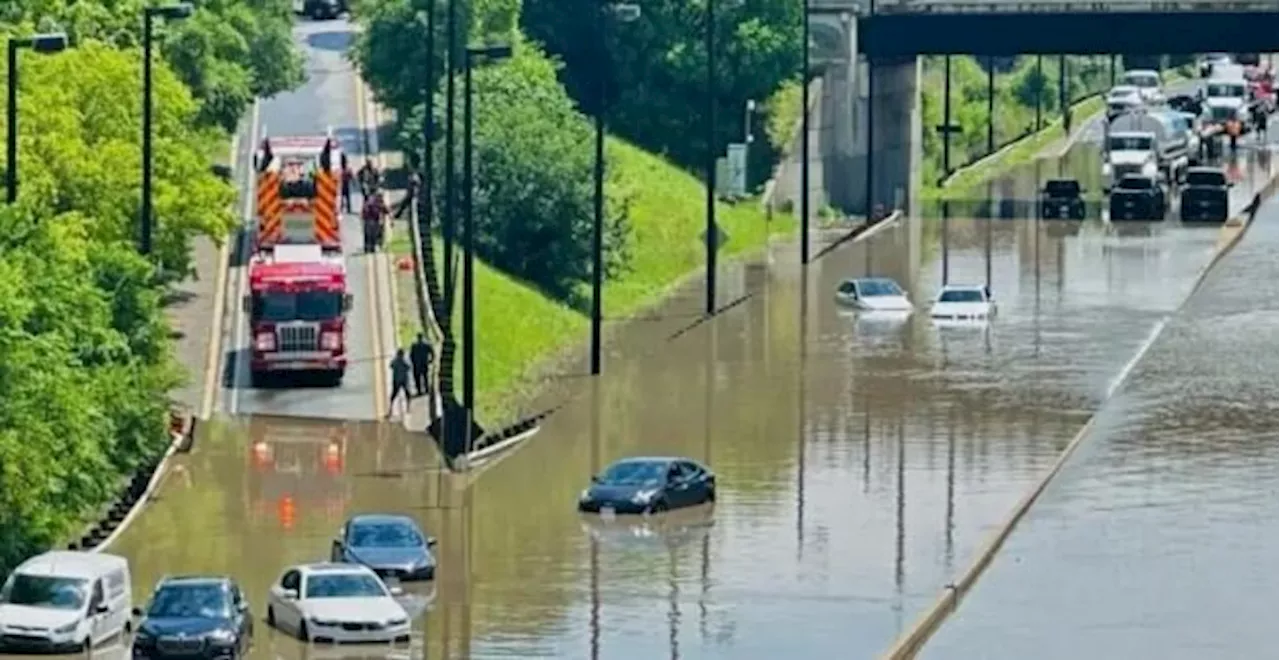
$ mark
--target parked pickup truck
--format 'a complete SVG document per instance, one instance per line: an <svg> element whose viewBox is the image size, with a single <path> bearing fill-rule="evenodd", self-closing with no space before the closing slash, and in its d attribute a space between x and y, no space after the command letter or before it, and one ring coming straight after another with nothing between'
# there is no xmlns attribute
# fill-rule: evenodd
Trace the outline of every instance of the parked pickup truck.
<svg viewBox="0 0 1280 660"><path fill-rule="evenodd" d="M1071 219L1082 220L1085 215L1084 201L1081 197L1082 191L1078 181L1071 179L1054 179L1046 182L1041 195L1040 204L1041 217L1045 219Z"/></svg>
<svg viewBox="0 0 1280 660"><path fill-rule="evenodd" d="M1131 174L1124 177L1110 193L1109 206L1111 220L1163 220L1167 208L1167 202L1165 194L1157 178L1153 176L1137 174Z"/></svg>
<svg viewBox="0 0 1280 660"><path fill-rule="evenodd" d="M1228 204L1231 182L1227 179L1225 171L1219 167L1195 167L1189 169L1186 178L1186 186L1182 191L1180 197L1180 217L1185 222L1226 222L1229 211Z"/></svg>

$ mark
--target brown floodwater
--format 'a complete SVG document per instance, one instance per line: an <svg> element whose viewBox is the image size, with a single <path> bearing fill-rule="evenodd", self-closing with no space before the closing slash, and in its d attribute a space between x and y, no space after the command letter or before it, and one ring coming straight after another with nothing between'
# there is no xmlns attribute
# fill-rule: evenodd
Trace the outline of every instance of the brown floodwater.
<svg viewBox="0 0 1280 660"><path fill-rule="evenodd" d="M1277 371L1278 349L1278 209L1273 196L1237 247L1218 264L1137 365L1119 393L1100 412L1099 423L1013 535L971 594L925 649L925 658L1079 658L1083 657L1268 658L1277 655L1278 549Z"/></svg>
<svg viewBox="0 0 1280 660"><path fill-rule="evenodd" d="M411 650L309 649L259 626L254 657L454 657L771 657L784 653L869 657L888 646L970 558L974 549L1077 431L1157 322L1180 304L1211 251L1217 230L1160 223L1111 227L1090 223L948 220L942 250L943 223L908 220L826 255L801 279L793 245L779 246L761 262L726 269L720 300L742 300L711 322L691 325L702 302L697 282L645 321L623 327L597 384L561 388L576 394L532 439L467 476L442 472L432 442L397 425L258 416L212 421L147 511L111 550L132 559L139 602L161 575L182 572L228 573L242 581L259 615L269 586L290 563L323 559L342 520L359 511L409 512L440 540L439 580L409 589L419 631ZM681 454L706 462L719 474L718 504L657 519L592 520L575 513L574 500L593 472L618 457L639 454ZM944 252L950 282L984 282L988 266L1000 313L987 325L938 326L921 312L904 317L853 314L835 305L832 294L840 279L870 273L894 277L924 304L941 283Z"/></svg>

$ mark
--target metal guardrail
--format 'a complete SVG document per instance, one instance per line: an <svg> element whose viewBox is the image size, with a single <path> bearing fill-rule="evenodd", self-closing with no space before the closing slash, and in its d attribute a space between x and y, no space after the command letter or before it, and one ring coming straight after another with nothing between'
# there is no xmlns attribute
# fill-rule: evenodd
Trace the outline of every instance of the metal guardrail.
<svg viewBox="0 0 1280 660"><path fill-rule="evenodd" d="M1227 11L1256 12L1277 11L1277 3L1260 0L1201 0L1197 2L1160 2L1149 0L1118 0L1111 2L1056 0L1011 0L965 1L930 0L876 3L873 13L866 0L812 0L811 7L820 11L836 9L864 16L868 14L951 13L1050 13L1161 12L1222 12Z"/></svg>

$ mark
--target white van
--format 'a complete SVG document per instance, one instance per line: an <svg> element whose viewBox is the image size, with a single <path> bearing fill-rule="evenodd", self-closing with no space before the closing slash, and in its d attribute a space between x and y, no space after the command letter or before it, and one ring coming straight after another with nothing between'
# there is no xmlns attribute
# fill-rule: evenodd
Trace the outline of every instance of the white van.
<svg viewBox="0 0 1280 660"><path fill-rule="evenodd" d="M85 650L116 636L128 633L131 627L132 593L128 563L124 558L108 554L67 551L53 551L26 560L14 570L0 590L0 650L50 651Z"/></svg>

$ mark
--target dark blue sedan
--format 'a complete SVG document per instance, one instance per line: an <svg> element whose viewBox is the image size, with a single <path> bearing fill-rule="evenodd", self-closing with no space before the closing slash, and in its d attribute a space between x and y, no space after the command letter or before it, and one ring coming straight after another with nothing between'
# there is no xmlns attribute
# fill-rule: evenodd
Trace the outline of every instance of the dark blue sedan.
<svg viewBox="0 0 1280 660"><path fill-rule="evenodd" d="M606 513L653 513L715 501L716 495L715 475L705 467L690 459L663 457L639 457L620 460L611 465L600 474L592 477L592 484L581 493L578 505L579 511Z"/></svg>
<svg viewBox="0 0 1280 660"><path fill-rule="evenodd" d="M237 660L248 651L253 630L253 620L248 605L238 585L228 577L182 576L163 579L157 586L145 611L134 609L134 615L144 617L139 624L132 645L132 657L136 659L185 658L200 658L210 660Z"/></svg>

